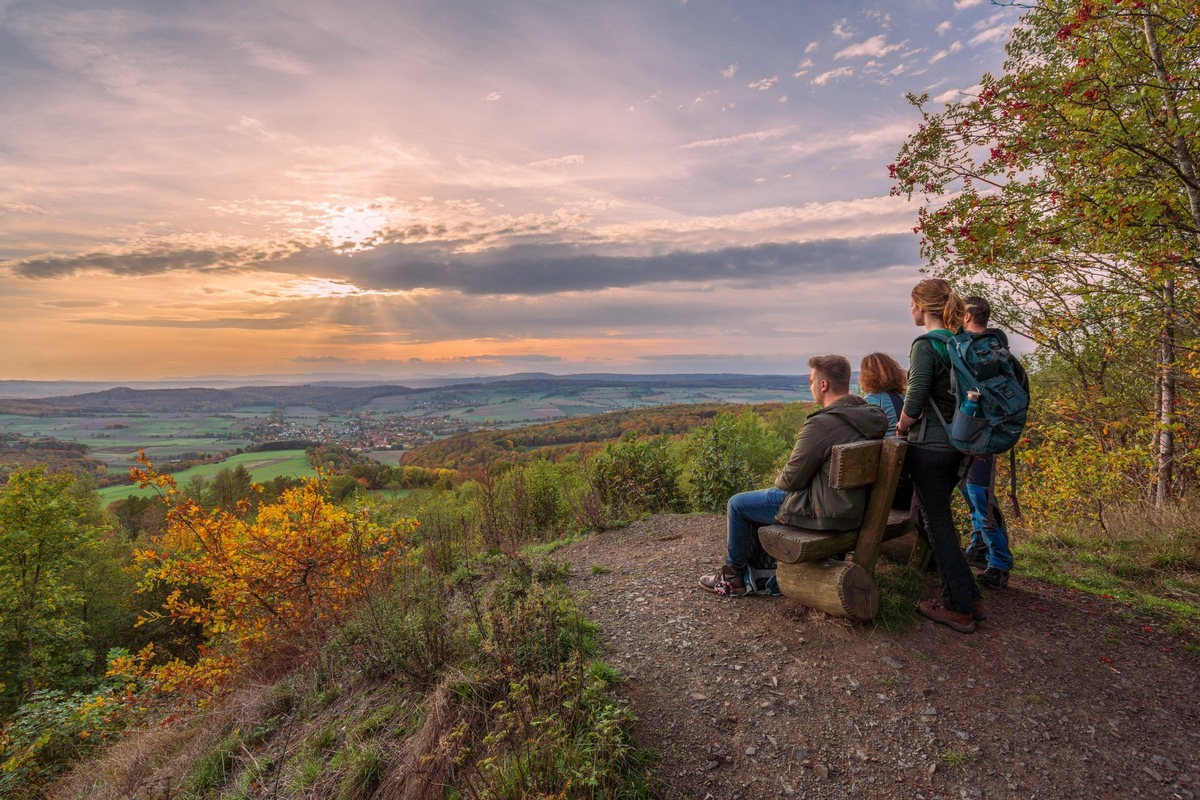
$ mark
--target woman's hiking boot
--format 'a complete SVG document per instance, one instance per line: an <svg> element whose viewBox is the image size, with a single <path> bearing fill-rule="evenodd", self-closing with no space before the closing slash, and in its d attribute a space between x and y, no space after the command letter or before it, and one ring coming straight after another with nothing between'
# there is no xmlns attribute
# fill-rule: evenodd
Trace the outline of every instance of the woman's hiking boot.
<svg viewBox="0 0 1200 800"><path fill-rule="evenodd" d="M727 564L714 574L701 577L698 582L699 587L715 594L727 596L745 596L749 591L742 572Z"/></svg>
<svg viewBox="0 0 1200 800"><path fill-rule="evenodd" d="M983 603L982 597L974 599L971 615L974 621L978 622L986 620L988 616Z"/></svg>
<svg viewBox="0 0 1200 800"><path fill-rule="evenodd" d="M960 633L968 634L976 632L976 624L971 613L956 612L945 607L940 599L924 600L918 603L918 613L934 621L947 626Z"/></svg>

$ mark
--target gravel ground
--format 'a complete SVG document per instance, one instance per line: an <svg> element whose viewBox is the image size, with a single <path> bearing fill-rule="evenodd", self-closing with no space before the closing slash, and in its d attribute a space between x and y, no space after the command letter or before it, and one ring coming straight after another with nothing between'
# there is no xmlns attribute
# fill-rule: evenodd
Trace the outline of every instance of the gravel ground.
<svg viewBox="0 0 1200 800"><path fill-rule="evenodd" d="M655 516L620 530L597 534L555 553L572 567L571 585L587 614L604 628L606 659L628 677L622 688L639 718L634 732L640 743L661 751L661 775L677 798L1194 798L1200 778L1200 704L1197 700L1199 656L1154 622L1137 618L1119 604L1025 579L1015 572L1007 589L985 593L989 618L975 635L962 635L923 619L898 635L837 620L779 597L721 598L697 589L696 580L723 563L725 528L723 516ZM936 594L935 579L929 576L928 596Z"/></svg>

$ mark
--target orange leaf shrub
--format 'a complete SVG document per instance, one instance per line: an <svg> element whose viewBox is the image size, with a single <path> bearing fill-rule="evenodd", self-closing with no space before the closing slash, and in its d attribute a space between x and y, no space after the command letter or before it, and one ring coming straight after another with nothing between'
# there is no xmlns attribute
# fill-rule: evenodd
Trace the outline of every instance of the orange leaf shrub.
<svg viewBox="0 0 1200 800"><path fill-rule="evenodd" d="M405 539L417 522L404 519L387 528L373 522L367 512L356 512L330 502L324 495L321 477L306 480L250 514L250 503L243 501L233 510L206 510L193 500L180 495L171 476L157 474L147 461L144 469L134 469L133 476L144 485L156 485L169 507L166 533L154 542L155 548L135 552L135 565L143 572L138 588L144 592L164 586L168 591L162 614L176 620L200 624L206 644L194 665L177 661L150 667L148 656L127 663L132 671L150 671L164 689L214 690L230 672L254 660L323 639L326 631L344 620L356 602L388 581L405 555Z"/></svg>

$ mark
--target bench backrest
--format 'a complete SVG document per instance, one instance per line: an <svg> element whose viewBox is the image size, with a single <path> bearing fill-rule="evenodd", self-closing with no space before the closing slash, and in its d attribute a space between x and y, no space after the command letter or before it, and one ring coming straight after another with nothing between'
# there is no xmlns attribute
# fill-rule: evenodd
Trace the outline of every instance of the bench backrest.
<svg viewBox="0 0 1200 800"><path fill-rule="evenodd" d="M884 535L908 445L906 440L893 437L883 440L871 440L833 446L831 455L830 484L835 489L847 489L871 485L867 505L855 548L853 560L870 573L874 567Z"/></svg>

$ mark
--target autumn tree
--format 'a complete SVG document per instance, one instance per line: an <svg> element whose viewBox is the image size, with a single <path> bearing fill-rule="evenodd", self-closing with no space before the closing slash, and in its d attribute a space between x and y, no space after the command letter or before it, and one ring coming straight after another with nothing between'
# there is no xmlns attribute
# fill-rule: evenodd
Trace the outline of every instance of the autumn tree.
<svg viewBox="0 0 1200 800"><path fill-rule="evenodd" d="M1072 369L1076 409L1082 415L1112 399L1113 361L1121 361L1144 374L1140 395L1145 398L1153 498L1161 506L1172 496L1180 463L1180 436L1194 437L1197 429L1195 387L1200 365L1200 181L1195 163L1200 134L1200 4L1192 0L1147 3L1142 0L1042 0L1026 12L1009 40L1003 74L983 76L975 94L934 111L927 96L909 97L922 113L920 129L905 143L891 169L897 194L923 197L917 225L922 251L941 275L992 297L998 320L1053 352ZM1103 436L1115 417L1092 425L1092 435ZM1137 404L1122 411L1137 415Z"/></svg>
<svg viewBox="0 0 1200 800"><path fill-rule="evenodd" d="M211 690L232 670L253 660L313 641L348 614L357 600L390 576L399 559L404 557L405 537L415 524L405 519L388 526L376 525L365 510L356 512L330 502L319 479L306 480L250 514L250 503L244 500L233 509L206 509L193 499L181 495L170 476L158 475L149 464L133 473L142 484L158 486L169 506L166 534L154 541L153 548L135 552L135 562L142 572L142 591L167 590L162 615L201 626L206 643L200 660L190 666L177 661L158 665L152 672L165 686L184 685ZM138 671L133 659L126 659L117 669ZM151 664L151 654L142 654L141 666Z"/></svg>

